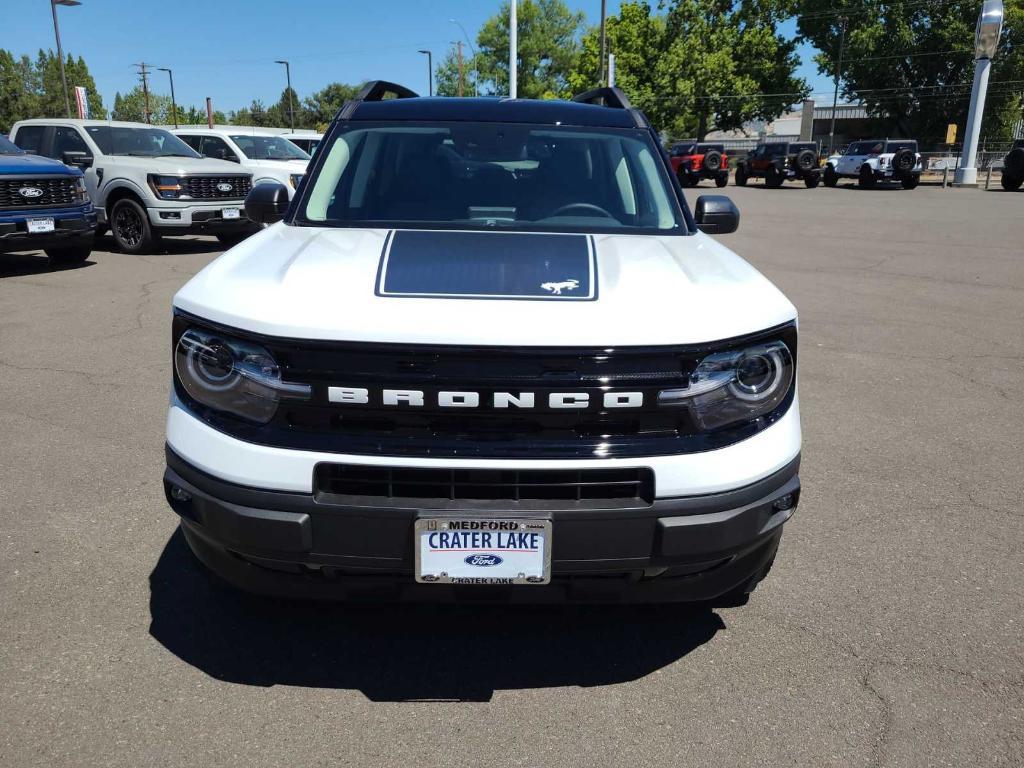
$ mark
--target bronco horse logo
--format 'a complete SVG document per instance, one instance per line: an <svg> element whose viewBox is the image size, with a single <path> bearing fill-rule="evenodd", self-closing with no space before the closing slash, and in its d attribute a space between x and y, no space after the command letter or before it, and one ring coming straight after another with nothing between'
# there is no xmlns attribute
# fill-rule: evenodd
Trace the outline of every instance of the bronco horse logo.
<svg viewBox="0 0 1024 768"><path fill-rule="evenodd" d="M554 295L562 295L563 290L571 291L579 287L579 280L575 279L569 279L559 282L549 282L541 284L541 289L549 291Z"/></svg>

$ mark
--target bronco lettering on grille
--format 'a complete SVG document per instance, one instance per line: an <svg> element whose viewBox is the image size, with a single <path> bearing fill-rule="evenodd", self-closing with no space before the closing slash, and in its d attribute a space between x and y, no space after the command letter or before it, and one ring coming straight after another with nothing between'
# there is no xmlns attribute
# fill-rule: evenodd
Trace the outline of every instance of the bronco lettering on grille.
<svg viewBox="0 0 1024 768"><path fill-rule="evenodd" d="M438 391L430 400L429 405L445 408L477 408L482 406L498 409L512 408L529 409L538 407L538 403L552 409L586 409L593 403L588 392L551 392L538 398L536 392L495 392L482 397L480 393L472 391ZM428 404L428 394L420 390L383 389L374 398L384 406L397 407L423 407ZM365 405L370 403L371 391L365 388L330 386L328 390L328 400L333 403L348 405ZM602 392L600 403L603 408L641 408L644 403L644 392Z"/></svg>

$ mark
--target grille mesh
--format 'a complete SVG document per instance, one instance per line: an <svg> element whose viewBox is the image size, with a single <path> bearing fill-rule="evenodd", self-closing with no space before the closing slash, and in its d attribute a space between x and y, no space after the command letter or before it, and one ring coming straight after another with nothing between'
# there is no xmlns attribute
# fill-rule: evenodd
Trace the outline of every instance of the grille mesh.
<svg viewBox="0 0 1024 768"><path fill-rule="evenodd" d="M50 178L0 179L0 209L25 208L63 207L79 204L76 198L77 183L76 177L63 176ZM39 189L43 193L36 197L27 197L19 192L24 189Z"/></svg>
<svg viewBox="0 0 1024 768"><path fill-rule="evenodd" d="M245 197L252 188L251 177L243 175L233 176L197 176L187 177L182 180L183 192L190 197L196 199L240 199ZM217 188L221 185L230 185L232 189L225 191Z"/></svg>

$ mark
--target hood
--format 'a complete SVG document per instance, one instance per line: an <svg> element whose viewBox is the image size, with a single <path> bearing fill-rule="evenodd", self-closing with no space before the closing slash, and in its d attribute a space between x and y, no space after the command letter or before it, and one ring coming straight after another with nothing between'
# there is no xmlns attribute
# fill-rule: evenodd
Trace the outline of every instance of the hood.
<svg viewBox="0 0 1024 768"><path fill-rule="evenodd" d="M74 176L81 175L81 171L75 168L71 168L56 160L32 154L14 155L0 154L0 174L53 174Z"/></svg>
<svg viewBox="0 0 1024 768"><path fill-rule="evenodd" d="M144 172L171 175L196 174L247 174L251 172L236 163L211 158L165 157L148 157L121 155L99 156L95 161L95 166L102 167L104 163L116 161L119 166L125 168L136 168Z"/></svg>
<svg viewBox="0 0 1024 768"><path fill-rule="evenodd" d="M405 231L295 227L277 223L216 259L181 289L173 301L176 308L222 324L274 336L325 340L473 345L590 346L693 344L740 336L794 320L797 312L783 294L749 264L708 236L574 235L537 235L518 233Z"/></svg>

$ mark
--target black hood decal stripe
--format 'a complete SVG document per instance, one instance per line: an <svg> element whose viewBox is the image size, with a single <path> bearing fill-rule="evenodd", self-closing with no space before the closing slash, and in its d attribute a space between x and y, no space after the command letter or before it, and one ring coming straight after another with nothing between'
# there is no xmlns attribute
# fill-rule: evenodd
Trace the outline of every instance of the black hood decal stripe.
<svg viewBox="0 0 1024 768"><path fill-rule="evenodd" d="M377 276L376 294L385 297L399 297L568 301L596 301L598 284L594 241L583 234L567 234L413 230L399 230L390 233L385 243Z"/></svg>

